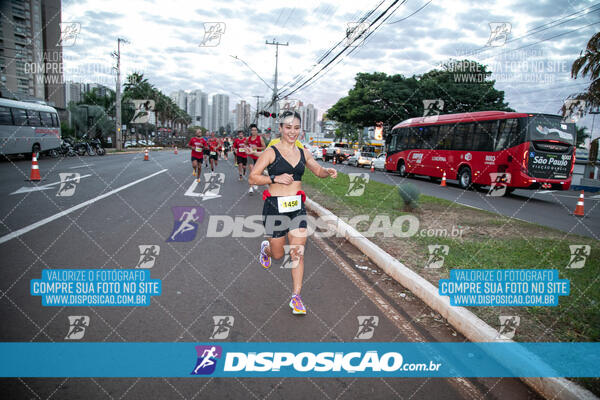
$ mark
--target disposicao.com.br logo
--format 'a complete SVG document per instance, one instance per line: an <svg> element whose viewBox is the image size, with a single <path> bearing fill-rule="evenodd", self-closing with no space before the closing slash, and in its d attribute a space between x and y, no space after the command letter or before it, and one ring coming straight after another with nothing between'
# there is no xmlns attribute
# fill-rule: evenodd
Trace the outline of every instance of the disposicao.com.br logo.
<svg viewBox="0 0 600 400"><path fill-rule="evenodd" d="M329 373L353 374L357 372L361 373L396 372L438 372L442 364L431 361L422 363L405 363L402 354L395 352L381 352L376 350L341 352L333 352L329 351L317 352L306 351L298 353L279 351L272 351L254 352L222 351L221 346L197 346L198 360L192 375L212 375L217 365L216 358L224 358L222 369L216 374L243 376L245 372L253 376L260 372L266 374L276 372L283 376L296 376L305 374L315 376L321 373L325 376Z"/></svg>

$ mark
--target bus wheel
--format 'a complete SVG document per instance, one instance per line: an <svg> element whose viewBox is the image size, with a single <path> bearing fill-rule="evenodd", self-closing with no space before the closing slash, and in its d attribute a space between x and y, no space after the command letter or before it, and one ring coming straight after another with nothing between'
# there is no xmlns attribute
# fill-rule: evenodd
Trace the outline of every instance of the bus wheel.
<svg viewBox="0 0 600 400"><path fill-rule="evenodd" d="M472 183L471 178L471 171L469 167L463 167L459 172L458 179L460 187L464 189L468 189L470 188Z"/></svg>
<svg viewBox="0 0 600 400"><path fill-rule="evenodd" d="M397 170L399 173L400 177L405 177L407 176L405 163L402 161L400 161L398 167L397 166Z"/></svg>

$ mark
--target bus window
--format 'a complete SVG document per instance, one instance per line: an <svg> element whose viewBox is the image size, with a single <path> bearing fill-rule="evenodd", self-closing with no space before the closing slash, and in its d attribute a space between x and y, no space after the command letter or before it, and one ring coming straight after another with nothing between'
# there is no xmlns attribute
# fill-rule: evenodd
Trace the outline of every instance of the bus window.
<svg viewBox="0 0 600 400"><path fill-rule="evenodd" d="M438 136L438 132L439 126L430 126L426 128L428 128L428 132L427 136L429 137L429 142L431 146L431 149L436 149L438 145L438 141L439 137Z"/></svg>
<svg viewBox="0 0 600 400"><path fill-rule="evenodd" d="M477 122L474 126L473 151L493 151L494 143L494 136L491 132L492 122Z"/></svg>
<svg viewBox="0 0 600 400"><path fill-rule="evenodd" d="M472 150L473 134L473 123L467 123L465 124L457 124L453 130L452 140L452 150Z"/></svg>
<svg viewBox="0 0 600 400"><path fill-rule="evenodd" d="M433 131L431 126L424 126L426 127L421 127L417 128L421 139L422 145L421 145L423 149L432 149L435 147L435 143L433 141L431 136Z"/></svg>
<svg viewBox="0 0 600 400"><path fill-rule="evenodd" d="M52 121L52 126L55 127L59 127L59 122L58 115L54 113L51 113Z"/></svg>
<svg viewBox="0 0 600 400"><path fill-rule="evenodd" d="M52 127L53 125L52 114L48 112L40 112L42 126L48 127Z"/></svg>
<svg viewBox="0 0 600 400"><path fill-rule="evenodd" d="M22 126L27 125L27 117L26 110L18 108L13 108L11 109L14 123L16 126Z"/></svg>
<svg viewBox="0 0 600 400"><path fill-rule="evenodd" d="M399 132L399 135L398 140L396 146L396 150L399 151L406 150L408 147L408 128L401 128Z"/></svg>
<svg viewBox="0 0 600 400"><path fill-rule="evenodd" d="M500 151L508 148L512 137L517 135L517 119L508 119L506 120L501 120L499 124L498 134L497 134L495 146L495 151Z"/></svg>
<svg viewBox="0 0 600 400"><path fill-rule="evenodd" d="M438 140L438 144L437 149L440 150L449 150L451 149L452 137L451 133L452 127L451 125L442 125L439 127Z"/></svg>
<svg viewBox="0 0 600 400"><path fill-rule="evenodd" d="M418 130L418 128L412 127L408 129L408 149L419 149L423 148L421 141L420 134Z"/></svg>
<svg viewBox="0 0 600 400"><path fill-rule="evenodd" d="M396 150L397 143L399 136L397 132L396 132L391 135L390 143L389 141L387 153L395 152Z"/></svg>
<svg viewBox="0 0 600 400"><path fill-rule="evenodd" d="M10 108L0 106L0 125L13 125L12 117L11 115Z"/></svg>
<svg viewBox="0 0 600 400"><path fill-rule="evenodd" d="M41 123L40 114L38 111L28 110L27 109L28 125L33 126L41 126Z"/></svg>

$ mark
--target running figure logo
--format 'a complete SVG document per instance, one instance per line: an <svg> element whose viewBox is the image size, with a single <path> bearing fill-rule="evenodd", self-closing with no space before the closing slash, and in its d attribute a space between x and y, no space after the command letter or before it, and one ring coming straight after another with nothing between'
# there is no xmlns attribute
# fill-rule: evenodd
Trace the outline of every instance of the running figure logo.
<svg viewBox="0 0 600 400"><path fill-rule="evenodd" d="M445 102L441 99L433 99L431 100L423 100L424 112L422 117L437 116L442 112L443 112Z"/></svg>
<svg viewBox="0 0 600 400"><path fill-rule="evenodd" d="M357 316L359 327L356 335L353 339L366 340L371 339L373 336L375 328L378 326L379 319L378 316Z"/></svg>
<svg viewBox="0 0 600 400"><path fill-rule="evenodd" d="M199 224L202 220L204 215L204 211L203 207L193 206L191 207L172 207L172 211L174 218L174 225L173 230L170 236L167 240L167 242L188 242L194 240L196 236Z"/></svg>
<svg viewBox="0 0 600 400"><path fill-rule="evenodd" d="M90 318L89 316L68 316L69 322L69 329L67 334L64 340L78 340L83 338L85 333L85 329L89 326Z"/></svg>
<svg viewBox="0 0 600 400"><path fill-rule="evenodd" d="M571 254L570 260L566 268L569 269L579 269L584 267L587 257L590 255L591 249L590 245L569 245L570 250Z"/></svg>
<svg viewBox="0 0 600 400"><path fill-rule="evenodd" d="M512 28L511 23L507 22L493 22L489 23L490 29L490 36L485 46L496 47L503 46L507 40Z"/></svg>
<svg viewBox="0 0 600 400"><path fill-rule="evenodd" d="M354 196L352 197L361 196L364 192L365 188L369 181L369 174L365 173L348 173L349 181L349 187L347 192L344 196Z"/></svg>
<svg viewBox="0 0 600 400"><path fill-rule="evenodd" d="M208 375L212 374L215 370L217 365L217 359L220 359L222 355L222 346L211 346L201 345L195 347L198 356L197 363L191 375Z"/></svg>
<svg viewBox="0 0 600 400"><path fill-rule="evenodd" d="M224 22L212 22L208 23L204 23L204 28L205 32L204 37L199 47L215 47L219 45L221 37L225 32L226 26Z"/></svg>
<svg viewBox="0 0 600 400"><path fill-rule="evenodd" d="M304 245L284 245L284 258L282 262L281 268L297 268L301 257L304 255Z"/></svg>
<svg viewBox="0 0 600 400"><path fill-rule="evenodd" d="M206 183L203 192L203 197L214 197L218 196L221 188L224 183L225 177L225 173L205 173L204 175Z"/></svg>
<svg viewBox="0 0 600 400"><path fill-rule="evenodd" d="M516 330L520 323L520 316L499 316L500 324L500 328L497 335L496 340L508 340L513 338L515 334Z"/></svg>
<svg viewBox="0 0 600 400"><path fill-rule="evenodd" d="M226 339L229 335L230 331L233 327L234 321L235 320L233 316L213 316L214 326L213 332L209 338L209 339L220 340Z"/></svg>
<svg viewBox="0 0 600 400"><path fill-rule="evenodd" d="M81 31L81 24L78 22L63 22L59 23L61 31L60 37L58 41L56 46L69 47L74 45L76 41L77 37Z"/></svg>
<svg viewBox="0 0 600 400"><path fill-rule="evenodd" d="M140 256L136 268L143 268L145 269L152 268L158 255L160 254L160 246L156 245L139 245Z"/></svg>
<svg viewBox="0 0 600 400"><path fill-rule="evenodd" d="M449 246L445 245L428 245L429 254L429 258L425 266L425 268L437 269L442 267L444 263L445 257L449 252Z"/></svg>
<svg viewBox="0 0 600 400"><path fill-rule="evenodd" d="M80 183L80 173L59 173L61 183L58 191L56 196L63 197L69 197L73 195L75 191L77 183Z"/></svg>
<svg viewBox="0 0 600 400"><path fill-rule="evenodd" d="M562 109L563 118L563 122L576 122L582 117L586 107L586 101L584 100L573 99L569 99L564 102Z"/></svg>
<svg viewBox="0 0 600 400"><path fill-rule="evenodd" d="M499 197L504 196L506 192L507 186L511 181L511 173L501 172L503 173L490 173L490 177L491 183L490 188L486 196Z"/></svg>
<svg viewBox="0 0 600 400"><path fill-rule="evenodd" d="M346 45L350 47L356 47L362 43L367 35L369 28L369 24L366 22L348 22L346 29Z"/></svg>

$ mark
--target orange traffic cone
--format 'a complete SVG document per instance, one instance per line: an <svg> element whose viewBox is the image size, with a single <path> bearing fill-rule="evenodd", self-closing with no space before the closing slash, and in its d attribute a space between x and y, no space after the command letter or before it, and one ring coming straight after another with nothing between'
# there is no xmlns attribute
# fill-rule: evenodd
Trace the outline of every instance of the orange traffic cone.
<svg viewBox="0 0 600 400"><path fill-rule="evenodd" d="M371 165L370 172L374 172L375 171L374 166L374 165L372 162Z"/></svg>
<svg viewBox="0 0 600 400"><path fill-rule="evenodd" d="M573 215L583 217L584 215L584 191L582 190L577 203L576 208L573 214Z"/></svg>
<svg viewBox="0 0 600 400"><path fill-rule="evenodd" d="M148 149L146 149L144 155L144 161L149 161Z"/></svg>
<svg viewBox="0 0 600 400"><path fill-rule="evenodd" d="M176 156L178 153L177 146L175 146L174 153Z"/></svg>
<svg viewBox="0 0 600 400"><path fill-rule="evenodd" d="M37 159L37 153L33 153L32 156L32 163L30 177L30 181L40 181L41 179L38 162Z"/></svg>
<svg viewBox="0 0 600 400"><path fill-rule="evenodd" d="M445 188L446 184L446 174L444 171L440 186L444 186Z"/></svg>
<svg viewBox="0 0 600 400"><path fill-rule="evenodd" d="M336 162L336 157L334 157L333 159L333 163L335 166Z"/></svg>

